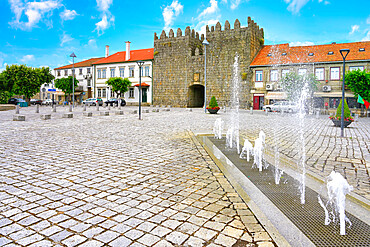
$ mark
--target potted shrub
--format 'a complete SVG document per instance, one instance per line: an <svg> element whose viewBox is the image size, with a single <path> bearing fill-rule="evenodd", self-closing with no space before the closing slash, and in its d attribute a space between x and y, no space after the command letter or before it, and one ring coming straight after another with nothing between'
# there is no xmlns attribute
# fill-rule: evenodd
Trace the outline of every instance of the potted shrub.
<svg viewBox="0 0 370 247"><path fill-rule="evenodd" d="M212 96L211 100L210 101L209 105L206 109L208 110L210 114L217 114L217 113L220 108L218 105L217 101L216 100L215 96Z"/></svg>
<svg viewBox="0 0 370 247"><path fill-rule="evenodd" d="M344 127L346 127L348 126L354 121L350 114L350 111L347 103L345 99L344 102ZM341 116L342 100L341 100L339 105L337 109L336 115L335 116L331 116L329 117L333 122L336 127L341 127Z"/></svg>

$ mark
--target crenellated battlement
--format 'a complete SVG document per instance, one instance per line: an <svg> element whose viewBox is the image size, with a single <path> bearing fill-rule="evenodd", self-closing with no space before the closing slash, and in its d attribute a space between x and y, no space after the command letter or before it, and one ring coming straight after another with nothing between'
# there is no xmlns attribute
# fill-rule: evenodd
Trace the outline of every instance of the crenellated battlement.
<svg viewBox="0 0 370 247"><path fill-rule="evenodd" d="M169 39L175 38L184 37L189 37L202 41L204 40L204 34L200 35L199 34L198 32L195 32L195 30L190 28L190 26L187 26L183 35L181 28L178 28L176 33L176 37L175 36L173 29L170 29L167 37L167 34L165 30L162 30L161 34L159 38L158 37L157 33L154 33L154 41L166 39L171 38Z"/></svg>

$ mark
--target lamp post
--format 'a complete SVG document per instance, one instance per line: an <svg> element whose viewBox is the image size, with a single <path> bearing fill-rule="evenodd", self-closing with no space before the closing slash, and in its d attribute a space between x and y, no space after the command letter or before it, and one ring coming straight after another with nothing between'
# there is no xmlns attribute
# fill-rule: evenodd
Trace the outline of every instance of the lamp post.
<svg viewBox="0 0 370 247"><path fill-rule="evenodd" d="M343 74L342 91L342 99L341 116L341 137L344 137L344 107L345 89L345 60L347 56L350 51L349 49L342 49L341 48L340 53L343 59Z"/></svg>
<svg viewBox="0 0 370 247"><path fill-rule="evenodd" d="M141 70L144 63L143 61L137 61L137 63L139 67L139 120L141 120Z"/></svg>
<svg viewBox="0 0 370 247"><path fill-rule="evenodd" d="M203 44L205 49L205 53L204 62L205 60L204 68L205 66L204 71L204 79L205 83L204 90L204 110L206 114L207 101L206 96L207 98L207 88L206 71L206 50L208 49L206 49L209 44L210 43L206 40L208 39L204 39Z"/></svg>
<svg viewBox="0 0 370 247"><path fill-rule="evenodd" d="M72 57L73 61L72 78L73 76L73 86L72 84L73 88L73 97L72 95L73 99L73 106L72 106L74 109L75 101L74 103L75 98L75 94L74 81L74 59L76 56L73 51L72 54L69 56Z"/></svg>

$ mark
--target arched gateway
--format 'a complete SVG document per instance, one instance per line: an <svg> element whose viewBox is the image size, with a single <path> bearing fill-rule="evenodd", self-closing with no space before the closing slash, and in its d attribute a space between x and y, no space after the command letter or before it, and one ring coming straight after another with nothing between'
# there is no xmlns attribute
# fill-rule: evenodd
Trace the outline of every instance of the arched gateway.
<svg viewBox="0 0 370 247"><path fill-rule="evenodd" d="M204 103L204 86L202 85L193 85L189 87L189 94L188 103L188 107L203 107Z"/></svg>

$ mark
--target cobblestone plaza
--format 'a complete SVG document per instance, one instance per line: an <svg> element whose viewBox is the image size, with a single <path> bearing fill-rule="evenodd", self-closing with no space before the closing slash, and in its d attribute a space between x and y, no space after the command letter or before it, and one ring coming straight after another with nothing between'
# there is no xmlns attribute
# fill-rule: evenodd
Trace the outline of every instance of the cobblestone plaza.
<svg viewBox="0 0 370 247"><path fill-rule="evenodd" d="M211 132L216 119L222 117L225 122L229 114L222 112L217 115L204 114L204 109L187 110L183 108L172 108L168 111L151 112L143 113L143 120L138 120L137 114L130 114L134 107L124 107L124 115L113 115L113 107L109 116L100 116L93 106L87 110L93 112L93 117L83 116L82 107L75 108L73 119L62 118L62 113L67 113L67 108L59 107L49 120L42 120L33 107L21 108L21 114L26 115L26 121L12 121L14 111L0 112L0 246L276 246L271 237L193 136L192 131ZM340 138L340 128L335 128L326 116L316 117L308 116L305 120L305 134L308 170L319 177L325 177L334 169L342 173L354 187L354 192L365 201L369 201L370 119L361 118L345 130L345 138ZM267 115L257 112L241 111L241 137L254 140L262 129L266 134L266 143L271 150L277 142L282 155L293 162L299 153L298 126L297 119L290 115ZM51 107L42 107L39 113L51 113Z"/></svg>

